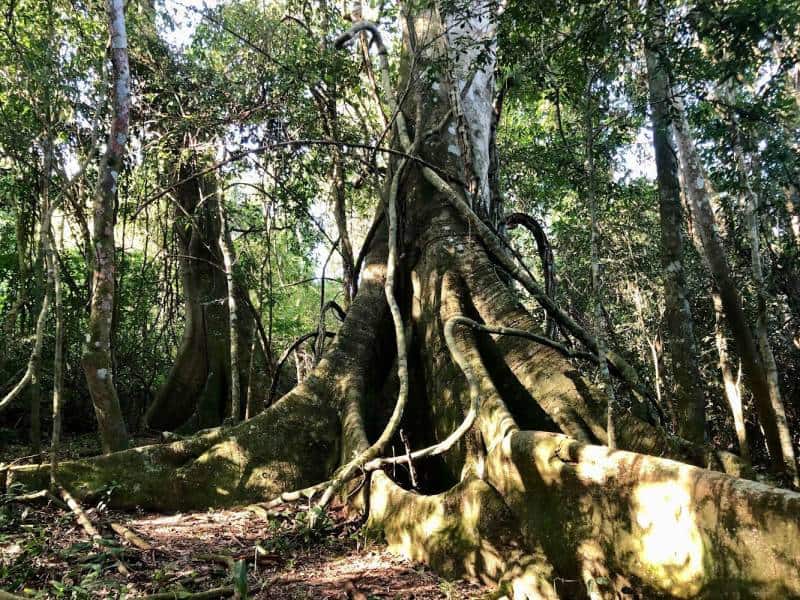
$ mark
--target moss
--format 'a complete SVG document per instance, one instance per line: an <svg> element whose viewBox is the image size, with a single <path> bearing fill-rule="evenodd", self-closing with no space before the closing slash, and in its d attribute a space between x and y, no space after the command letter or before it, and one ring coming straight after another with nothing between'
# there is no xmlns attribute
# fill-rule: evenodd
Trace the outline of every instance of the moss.
<svg viewBox="0 0 800 600"><path fill-rule="evenodd" d="M519 521L525 539L539 541L563 577L581 578L584 572L605 574L624 573L651 590L651 596L664 595L677 598L718 597L764 598L800 597L800 494L709 471L661 458L581 444L562 435L537 432L519 432L511 435L488 456L488 481L496 487Z"/></svg>
<svg viewBox="0 0 800 600"><path fill-rule="evenodd" d="M370 514L367 526L373 533L377 530L383 533L390 550L414 560L424 562L446 577L476 577L490 584L503 584L516 591L518 597L552 598L552 583L554 572L538 547L532 551L518 544L518 529L508 508L493 488L481 480L469 478L441 494L426 496L416 494L400 488L381 472L375 472L370 492Z"/></svg>
<svg viewBox="0 0 800 600"><path fill-rule="evenodd" d="M81 461L65 462L59 465L58 480L80 498L93 498L112 488L111 502L115 507L126 508L140 507L159 510L182 510L231 505L259 501L285 491L310 485L326 478L334 468L339 456L340 428L337 414L310 394L304 395L297 391L259 416L230 429L219 429L170 444L147 446ZM33 466L10 469L7 476L7 484L20 483L31 489L40 489L48 484L47 466Z"/></svg>

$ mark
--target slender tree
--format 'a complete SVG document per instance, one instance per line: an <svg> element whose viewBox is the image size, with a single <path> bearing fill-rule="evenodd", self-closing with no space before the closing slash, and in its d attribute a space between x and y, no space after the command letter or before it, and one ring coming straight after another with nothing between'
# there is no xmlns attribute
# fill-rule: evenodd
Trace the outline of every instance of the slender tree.
<svg viewBox="0 0 800 600"><path fill-rule="evenodd" d="M741 133L736 116L731 120L731 130L735 162L744 194L744 200L746 207L746 221L749 235L751 254L751 267L756 299L756 334L760 356L767 381L771 405L774 413L781 445L781 451L786 472L795 488L800 487L800 482L792 437L788 424L781 390L777 365L769 338L768 325L767 292L761 256L759 214L759 199L751 184L745 159Z"/></svg>
<svg viewBox="0 0 800 600"><path fill-rule="evenodd" d="M130 76L124 6L123 0L106 0L106 11L111 41L111 56L113 72L113 119L105 153L102 158L93 203L93 279L89 327L82 362L85 376L95 410L104 453L128 447L128 435L113 378L111 343L111 331L115 297L115 263L114 208L118 190L118 182L123 171L130 117Z"/></svg>
<svg viewBox="0 0 800 600"><path fill-rule="evenodd" d="M703 442L705 430L705 401L699 367L693 320L688 299L683 258L683 213L681 204L677 157L673 141L672 92L670 70L665 42L663 6L660 0L650 0L648 4L648 35L645 42L649 97L652 120L661 225L662 270L664 279L667 329L666 344L671 355L673 376L676 383L674 407L677 429L680 435L697 443Z"/></svg>
<svg viewBox="0 0 800 600"><path fill-rule="evenodd" d="M711 204L712 189L689 134L687 121L681 105L676 104L680 126L676 128L679 154L686 183L685 192L692 210L692 220L700 238L705 262L709 269L719 292L722 308L742 362L742 368L749 388L751 389L773 464L776 468L791 473L791 467L784 455L783 441L788 436L780 431L781 427L763 363L746 317L738 287L732 276Z"/></svg>
<svg viewBox="0 0 800 600"><path fill-rule="evenodd" d="M237 305L234 277L234 267L235 259L228 221L228 215L225 196L222 186L218 184L216 192L218 194L217 205L220 225L218 243L223 260L224 272L227 285L227 305L230 347L230 410L229 417L234 423L240 420L241 397L239 337L238 331L239 309Z"/></svg>

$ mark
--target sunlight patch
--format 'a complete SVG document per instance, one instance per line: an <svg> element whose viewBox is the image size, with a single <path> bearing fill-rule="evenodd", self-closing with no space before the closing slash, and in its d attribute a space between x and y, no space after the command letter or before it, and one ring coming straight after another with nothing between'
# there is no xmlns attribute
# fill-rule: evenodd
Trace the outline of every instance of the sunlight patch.
<svg viewBox="0 0 800 600"><path fill-rule="evenodd" d="M633 511L634 529L639 528L640 557L646 568L656 575L665 587L693 594L700 590L702 582L704 545L691 506L691 497L685 486L674 482L648 483L637 486L633 498Z"/></svg>

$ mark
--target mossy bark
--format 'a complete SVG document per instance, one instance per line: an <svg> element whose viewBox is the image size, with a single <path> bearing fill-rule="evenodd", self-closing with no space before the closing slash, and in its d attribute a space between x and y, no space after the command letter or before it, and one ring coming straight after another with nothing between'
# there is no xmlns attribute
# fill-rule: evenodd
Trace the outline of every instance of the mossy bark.
<svg viewBox="0 0 800 600"><path fill-rule="evenodd" d="M213 179L206 177L184 181L198 168L192 159L181 165L176 195L178 202L175 209L174 227L179 254L179 265L183 290L185 323L182 339L172 367L165 382L147 411L145 419L148 426L157 429L178 429L191 431L219 425L230 411L231 372L229 322L227 305L228 287L218 241L221 229L215 185ZM240 389L246 392L247 386L250 340L253 333L252 315L244 311L238 322L238 347L242 350L239 363ZM236 287L235 294L242 298L246 291ZM247 405L245 396L240 405Z"/></svg>
<svg viewBox="0 0 800 600"><path fill-rule="evenodd" d="M601 581L625 574L636 586L648 588L653 593L678 598L800 598L800 494L733 477L665 459L579 443L563 435L528 431L511 433L489 456L487 481L497 489L514 514L525 539L541 544L562 577L579 576L585 570Z"/></svg>
<svg viewBox="0 0 800 600"><path fill-rule="evenodd" d="M340 430L337 414L320 399L313 384L296 389L275 405L257 417L230 429L219 428L208 433L169 444L141 447L81 461L62 462L58 468L58 481L79 498L96 498L109 491L112 505L130 509L142 507L164 511L195 509L255 502L287 490L304 487L327 477L339 460ZM6 484L21 483L30 488L47 487L49 468L42 466L15 469L8 472Z"/></svg>

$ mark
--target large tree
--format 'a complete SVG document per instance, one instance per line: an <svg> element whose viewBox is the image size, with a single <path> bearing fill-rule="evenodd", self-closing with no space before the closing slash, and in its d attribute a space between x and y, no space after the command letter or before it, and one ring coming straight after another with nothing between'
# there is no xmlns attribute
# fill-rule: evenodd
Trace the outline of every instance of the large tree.
<svg viewBox="0 0 800 600"><path fill-rule="evenodd" d="M360 21L336 41L341 50L364 32L373 42L379 91L393 125L388 170L354 297L337 336L308 377L265 412L239 426L214 429L183 440L60 465L58 479L84 498L97 494L116 481L112 504L178 510L274 499L275 503L321 492L322 504L357 475L372 476L360 497L366 499L372 525L382 528L390 545L451 574L471 573L506 586L515 598L608 597L633 584L648 594L680 597L734 595L770 597L800 595L797 559L792 550L800 530L800 495L705 469L706 465L736 471L736 458L673 436L624 410L615 414L617 452L605 448L607 403L581 371L598 360L596 340L549 297L510 249L498 230L503 203L490 179L495 126L497 5L478 2L447 3L434 7L409 6L400 16L403 47L398 80L393 82L387 50L376 25ZM538 323L519 301L521 292L530 293L561 326L586 348L576 351L537 335ZM379 467L411 460L423 476L421 494L404 488ZM618 353L608 352L609 369L640 394L634 370ZM48 470L23 466L7 471L6 483L34 484ZM416 452L390 459L387 449L402 427Z"/></svg>

